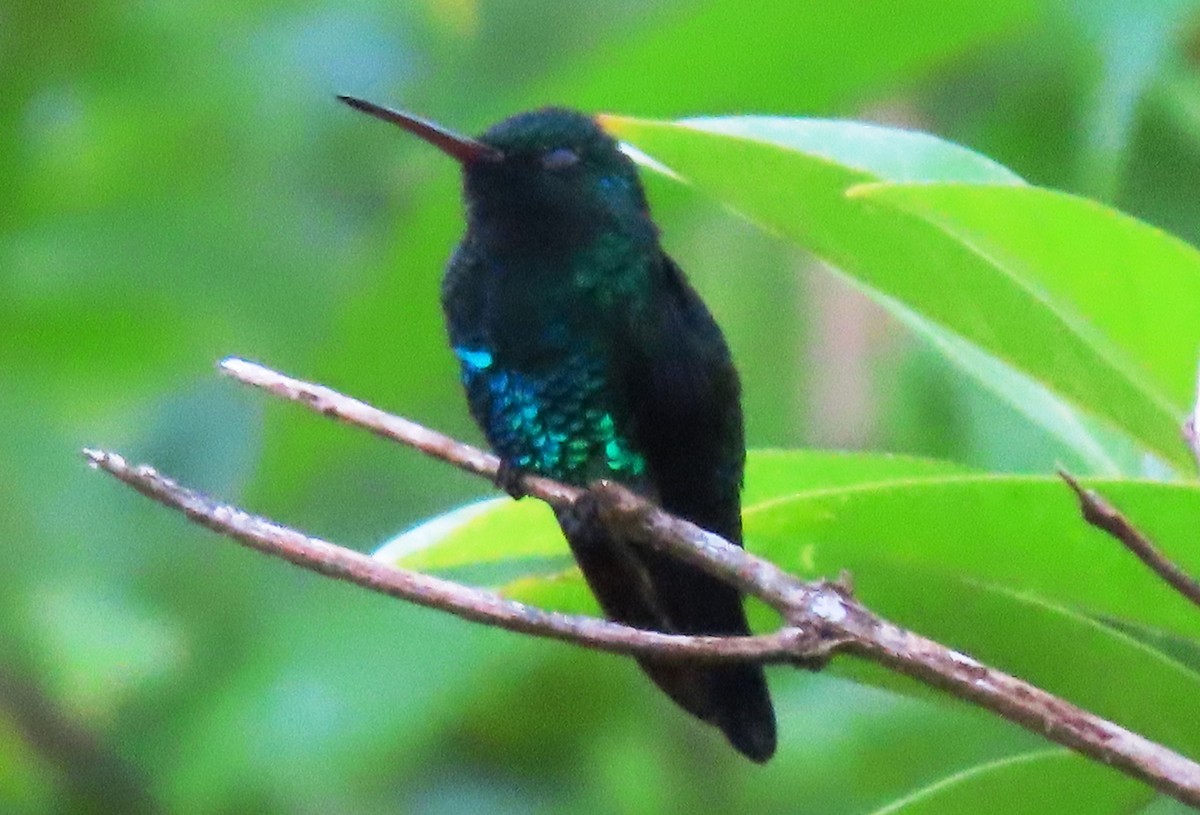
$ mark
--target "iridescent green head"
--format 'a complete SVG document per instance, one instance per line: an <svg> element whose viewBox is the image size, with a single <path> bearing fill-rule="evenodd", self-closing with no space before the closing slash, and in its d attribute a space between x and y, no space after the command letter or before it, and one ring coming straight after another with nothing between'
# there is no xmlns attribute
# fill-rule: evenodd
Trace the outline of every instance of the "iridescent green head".
<svg viewBox="0 0 1200 815"><path fill-rule="evenodd" d="M590 117L570 110L551 108L519 114L503 121L486 131L479 140L499 150L500 160L468 163L465 169L465 187L471 223L495 223L497 229L531 230L558 241L586 242L586 237L605 229L636 234L654 230L646 212L646 202L633 162L619 150L617 143Z"/></svg>
<svg viewBox="0 0 1200 815"><path fill-rule="evenodd" d="M547 108L515 115L491 127L476 140L459 135L424 120L350 97L339 97L352 107L400 126L458 160L463 167L469 223L481 238L540 247L568 247L586 244L600 233L615 233L637 241L655 242L656 234L634 164L592 117L562 108Z"/></svg>

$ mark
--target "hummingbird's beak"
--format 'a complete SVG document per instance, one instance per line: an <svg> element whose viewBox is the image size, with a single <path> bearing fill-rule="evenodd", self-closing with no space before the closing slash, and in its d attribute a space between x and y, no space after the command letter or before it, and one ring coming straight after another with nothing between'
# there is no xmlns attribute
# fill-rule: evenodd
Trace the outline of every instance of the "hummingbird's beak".
<svg viewBox="0 0 1200 815"><path fill-rule="evenodd" d="M429 143L465 165L480 161L499 161L503 155L499 150L474 139L455 133L436 124L410 114L383 107L367 101L346 95L338 95L338 99L352 108L382 120L396 125Z"/></svg>

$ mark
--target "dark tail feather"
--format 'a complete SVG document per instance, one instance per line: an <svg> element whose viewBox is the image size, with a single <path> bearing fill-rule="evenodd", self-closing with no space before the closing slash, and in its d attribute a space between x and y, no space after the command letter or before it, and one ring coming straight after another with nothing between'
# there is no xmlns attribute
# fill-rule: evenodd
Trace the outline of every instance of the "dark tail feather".
<svg viewBox="0 0 1200 815"><path fill-rule="evenodd" d="M777 740L775 715L761 667L754 665L735 665L715 667L700 667L650 660L639 660L640 666L658 687L692 715L715 726L722 731L732 746L748 758L758 763L765 763L774 755Z"/></svg>
<svg viewBox="0 0 1200 815"><path fill-rule="evenodd" d="M726 585L684 563L640 551L624 543L612 540L597 520L581 516L578 503L573 511L560 513L559 520L579 566L607 617L638 628L673 633L746 635L748 631L739 595ZM750 664L707 666L649 659L638 659L640 666L662 691L689 713L719 728L735 749L759 764L771 758L776 750L776 722L762 667Z"/></svg>
<svg viewBox="0 0 1200 815"><path fill-rule="evenodd" d="M775 715L761 666L745 664L709 669L714 690L713 696L717 703L714 724L721 729L734 748L757 763L765 763L775 754L777 740Z"/></svg>

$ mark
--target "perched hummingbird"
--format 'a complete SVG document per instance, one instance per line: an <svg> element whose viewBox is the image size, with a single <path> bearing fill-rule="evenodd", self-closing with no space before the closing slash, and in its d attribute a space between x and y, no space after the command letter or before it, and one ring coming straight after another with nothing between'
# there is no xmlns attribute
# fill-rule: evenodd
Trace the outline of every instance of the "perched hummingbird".
<svg viewBox="0 0 1200 815"><path fill-rule="evenodd" d="M441 298L452 348L458 359L470 409L509 476L526 470L580 486L601 478L621 482L662 507L741 545L740 493L745 456L739 380L721 331L679 268L663 251L634 165L593 119L571 110L550 108L514 115L473 140L406 113L342 95L349 106L405 129L459 161L463 169L467 227L444 275ZM748 629L741 598L733 588L684 563L611 536L596 519L566 510L557 518L584 576L607 617L643 629L682 634L747 635ZM777 746L774 713L761 667L747 663L716 666L641 659L640 666L683 709L721 729L735 748L756 762L768 761Z"/></svg>

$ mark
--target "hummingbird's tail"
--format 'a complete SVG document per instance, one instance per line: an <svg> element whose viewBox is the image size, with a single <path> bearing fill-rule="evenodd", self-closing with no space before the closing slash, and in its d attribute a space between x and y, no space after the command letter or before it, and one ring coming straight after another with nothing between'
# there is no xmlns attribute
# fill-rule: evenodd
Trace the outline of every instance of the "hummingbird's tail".
<svg viewBox="0 0 1200 815"><path fill-rule="evenodd" d="M612 538L598 520L581 511L560 511L558 519L582 573L608 618L645 630L698 635L745 635L749 633L740 595L730 586L685 563ZM764 763L774 755L777 737L775 716L762 667L754 664L700 665L671 660L638 659L640 667L671 699L694 716L719 728L734 748L755 762Z"/></svg>
<svg viewBox="0 0 1200 815"><path fill-rule="evenodd" d="M757 763L765 763L775 754L777 740L775 714L761 665L743 664L706 669L713 687L713 698L716 702L714 723L738 751Z"/></svg>
<svg viewBox="0 0 1200 815"><path fill-rule="evenodd" d="M704 667L644 659L639 659L640 666L654 682L678 704L690 713L720 729L734 748L753 761L763 764L774 755L777 740L775 715L761 666L751 664Z"/></svg>

